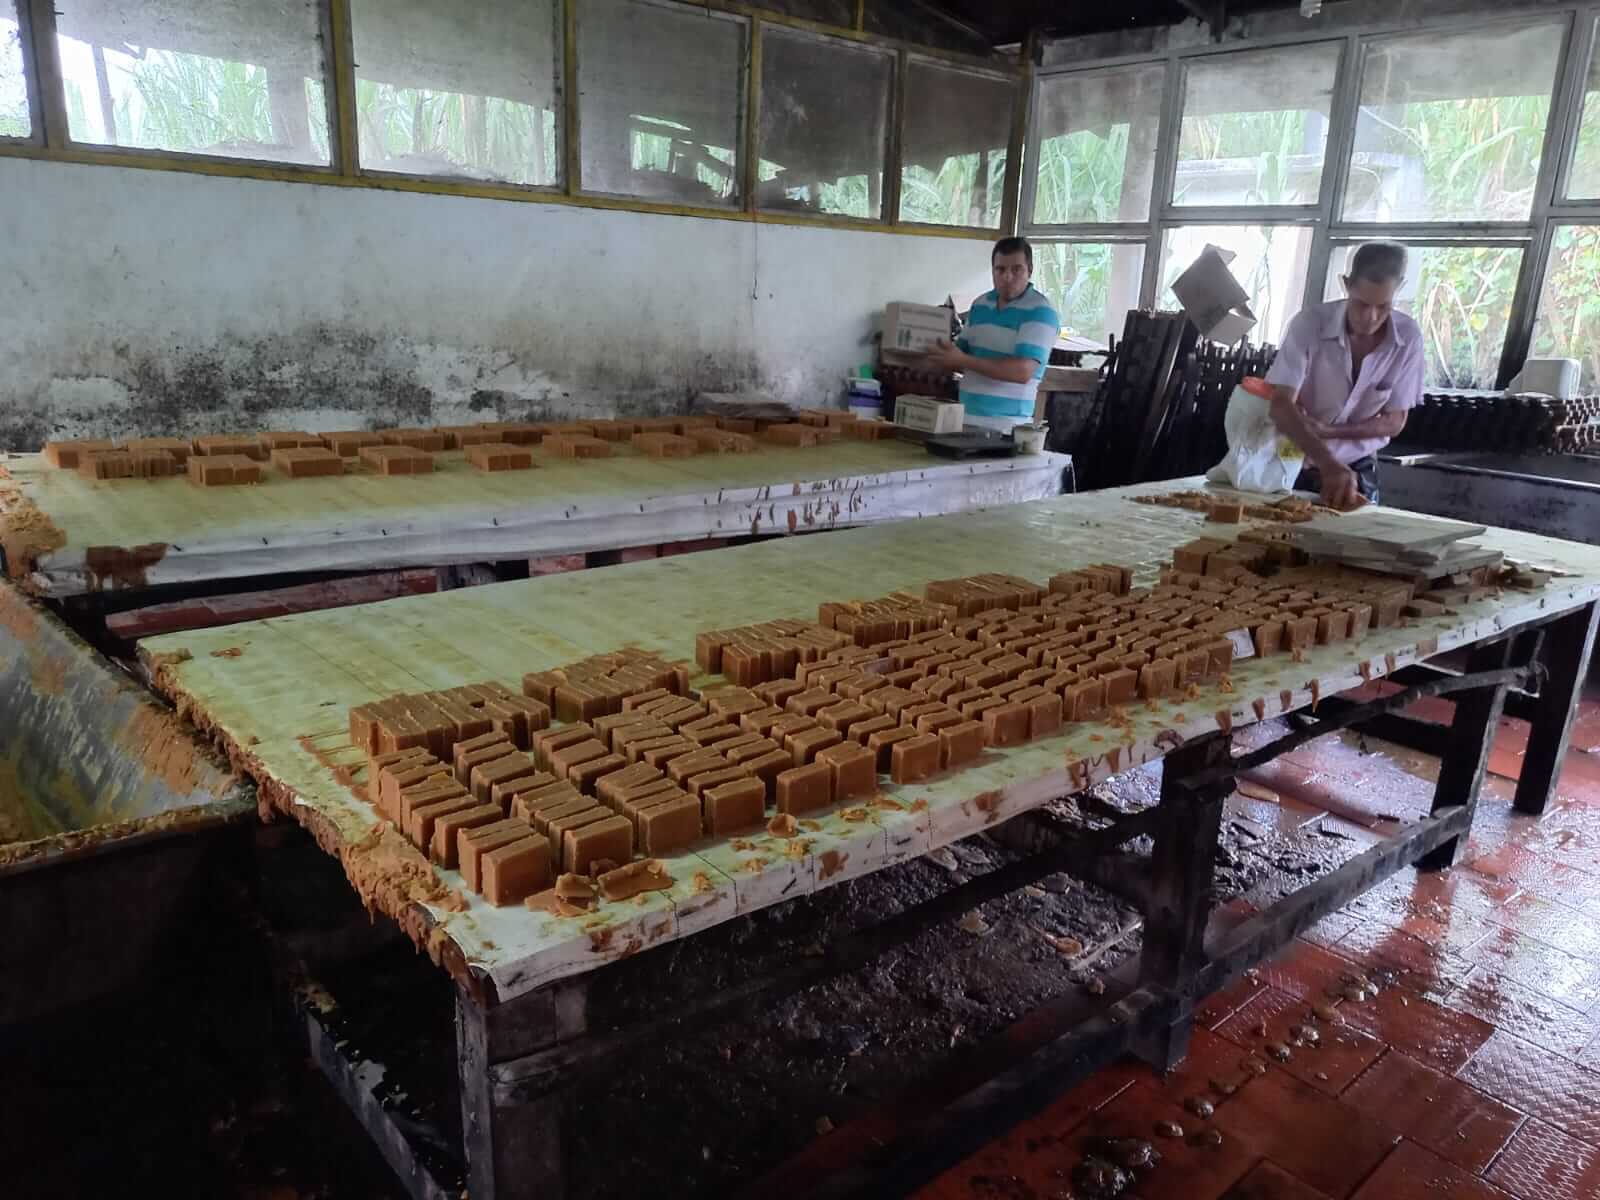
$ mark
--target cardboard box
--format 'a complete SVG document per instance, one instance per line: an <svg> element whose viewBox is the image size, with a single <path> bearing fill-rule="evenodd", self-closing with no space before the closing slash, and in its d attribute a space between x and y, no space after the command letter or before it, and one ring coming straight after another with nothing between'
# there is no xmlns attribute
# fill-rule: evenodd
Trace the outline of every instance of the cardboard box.
<svg viewBox="0 0 1600 1200"><path fill-rule="evenodd" d="M940 339L950 340L951 310L941 306L933 306L904 302L892 302L885 307L882 341L883 351L907 354L920 354L934 348Z"/></svg>
<svg viewBox="0 0 1600 1200"><path fill-rule="evenodd" d="M959 403L943 401L927 396L908 395L898 397L896 401L896 424L906 428L929 434L959 433L964 426L964 406Z"/></svg>
<svg viewBox="0 0 1600 1200"><path fill-rule="evenodd" d="M1179 300L1186 315L1207 339L1230 345L1242 338L1258 321L1248 305L1248 295L1228 269L1228 265L1235 257L1234 253L1208 244L1197 258L1172 284L1172 290Z"/></svg>

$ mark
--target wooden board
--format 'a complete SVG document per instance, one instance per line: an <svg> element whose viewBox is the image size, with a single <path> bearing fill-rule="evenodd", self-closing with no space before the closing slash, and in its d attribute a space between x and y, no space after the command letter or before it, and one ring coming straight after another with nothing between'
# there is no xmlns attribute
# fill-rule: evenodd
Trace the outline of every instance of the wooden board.
<svg viewBox="0 0 1600 1200"><path fill-rule="evenodd" d="M818 602L875 596L959 574L1001 570L1042 581L1057 571L1109 560L1138 565L1138 582L1150 583L1176 546L1220 529L1196 513L1129 502L1130 495L1201 486L1188 480L1056 499L980 512L634 564L150 639L140 644L144 655L189 656L166 672L170 694L256 760L297 816L348 843L362 838L374 823L373 811L335 781L324 761L358 762L345 734L348 707L387 694L496 679L515 685L523 673L628 644L690 657L696 631L783 616L813 618ZM1130 708L1126 727L1088 723L915 786L888 786L859 821L832 811L799 849L765 834L735 843L708 843L666 861L675 889L571 919L471 901L465 912L427 911L436 933L457 947L464 968L506 998L761 907L927 852L1066 792L1160 756L1195 735L1312 705L1319 698L1501 630L1579 607L1600 596L1600 549L1496 530L1486 539L1518 559L1567 574L1542 591L1468 605L1458 614L1375 632L1361 643L1317 648L1299 664L1284 656L1235 664L1229 692L1210 684L1191 698Z"/></svg>
<svg viewBox="0 0 1600 1200"><path fill-rule="evenodd" d="M763 447L751 454L702 454L683 459L653 460L618 445L615 458L577 462L536 455L536 469L484 474L468 465L460 452L441 452L433 475L388 477L359 474L292 481L272 472L261 486L201 488L184 479L89 481L28 454L0 459L0 544L12 547L46 533L65 543L38 557L36 569L18 582L36 594L61 597L112 587L140 587L309 571L372 570L558 555L745 534L800 532L955 512L1058 495L1068 456L1047 454L996 462L950 464L899 441L864 442L846 438L822 448ZM153 547L131 570L106 551ZM119 566L109 576L101 563L108 558Z"/></svg>

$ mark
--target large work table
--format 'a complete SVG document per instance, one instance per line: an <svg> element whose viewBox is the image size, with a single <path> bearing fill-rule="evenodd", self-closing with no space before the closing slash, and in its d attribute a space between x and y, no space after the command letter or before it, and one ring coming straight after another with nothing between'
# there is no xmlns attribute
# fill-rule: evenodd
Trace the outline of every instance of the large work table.
<svg viewBox="0 0 1600 1200"><path fill-rule="evenodd" d="M1150 584L1180 544L1219 530L1191 511L1133 503L1134 494L1204 485L1189 479L849 531L825 538L754 544L711 555L673 558L148 639L140 645L164 692L201 725L214 731L261 784L269 801L311 829L376 907L386 909L458 979L463 1031L482 1030L482 1013L548 996L548 985L748 913L918 856L1122 771L1166 757L1169 790L1185 786L1173 765L1199 780L1183 821L1201 811L1228 730L1301 709L1368 681L1422 669L1421 662L1457 648L1514 644L1516 631L1544 627L1552 674L1544 680L1524 781L1546 758L1545 792L1567 737L1571 698L1592 643L1600 577L1600 549L1496 529L1479 540L1556 576L1539 592L1510 592L1305 654L1235 661L1228 682L1169 700L1131 705L1122 724L1088 722L913 786L887 784L865 812L827 812L800 844L766 833L702 844L664 861L675 885L577 917L486 905L447 870L439 875L466 903L428 904L373 882L382 865L362 859L376 817L335 774L361 762L346 732L349 707L387 695L497 679L514 687L525 673L628 645L692 659L696 632L783 617L814 619L820 602L872 597L958 575L1000 571L1042 581L1057 572L1108 561L1135 567L1135 586ZM1482 760L1445 771L1437 821L1341 886L1352 892L1461 835L1482 777ZM1209 877L1205 827L1184 826L1177 816L1157 835L1157 891L1172 887L1159 902L1191 921ZM478 1045L472 1071L497 1082L479 1097L497 1113L478 1131L493 1141L500 1106L516 1096L515 1069L495 1067L495 1047ZM507 1184L468 1135L474 1194L514 1194ZM1467 724L1500 711L1504 679L1457 706ZM1163 941L1154 915L1150 935L1173 970L1189 970L1198 947ZM1206 874L1162 883L1161 872L1195 855L1184 839L1196 839ZM791 504L832 501L771 490L779 523ZM1266 947L1268 934L1262 931L1231 963L1241 970ZM1509 665L1511 650L1488 664L1476 649L1468 670ZM872 454L903 449L846 447L863 470ZM1451 733L1485 745L1493 725ZM373 482L350 480L337 485L366 492ZM1133 1008L1129 1022L1156 1010Z"/></svg>
<svg viewBox="0 0 1600 1200"><path fill-rule="evenodd" d="M366 571L549 557L707 539L843 528L1027 501L1060 493L1069 457L1056 454L957 462L930 456L920 445L896 440L862 441L846 438L821 447L789 448L762 443L755 452L654 460L620 444L611 459L563 460L535 450L535 469L486 473L469 466L461 452L440 452L433 474L385 477L354 469L341 477L289 479L272 470L260 485L200 487L183 478L93 481L51 466L39 455L0 456L0 538L6 573L34 595L59 599L98 591L269 577L291 573Z"/></svg>

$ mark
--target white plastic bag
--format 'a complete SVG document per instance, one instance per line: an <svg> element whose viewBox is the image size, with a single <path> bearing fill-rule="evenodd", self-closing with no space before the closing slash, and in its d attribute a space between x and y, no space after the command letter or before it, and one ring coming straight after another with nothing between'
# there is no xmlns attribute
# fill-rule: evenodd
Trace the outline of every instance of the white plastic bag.
<svg viewBox="0 0 1600 1200"><path fill-rule="evenodd" d="M1247 376L1233 391L1223 421L1229 449L1224 459L1206 473L1209 481L1252 492L1279 493L1291 491L1304 465L1304 454L1291 439L1281 433L1271 419L1269 406L1270 388L1261 380Z"/></svg>

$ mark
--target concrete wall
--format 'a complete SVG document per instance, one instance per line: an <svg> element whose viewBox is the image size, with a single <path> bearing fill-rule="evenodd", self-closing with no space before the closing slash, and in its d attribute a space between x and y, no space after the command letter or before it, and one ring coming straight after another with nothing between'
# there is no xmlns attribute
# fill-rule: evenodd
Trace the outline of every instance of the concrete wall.
<svg viewBox="0 0 1600 1200"><path fill-rule="evenodd" d="M568 415L682 411L698 390L762 389L808 405L834 401L847 368L870 359L871 316L887 301L969 298L988 285L987 247L977 241L779 226L0 158L0 448L33 448L48 438L278 428L326 429Z"/></svg>

